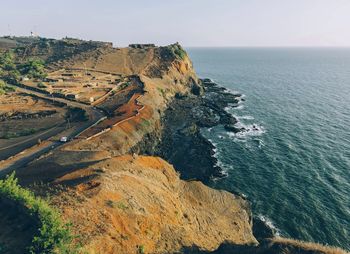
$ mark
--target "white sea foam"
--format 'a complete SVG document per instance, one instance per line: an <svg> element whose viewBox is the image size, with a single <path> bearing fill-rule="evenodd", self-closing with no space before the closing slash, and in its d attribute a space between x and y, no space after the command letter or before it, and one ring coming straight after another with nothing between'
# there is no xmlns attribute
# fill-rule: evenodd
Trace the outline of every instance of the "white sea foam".
<svg viewBox="0 0 350 254"><path fill-rule="evenodd" d="M228 136L232 138L238 138L238 141L242 141L239 139L242 139L248 137L253 137L260 136L266 132L263 126L260 125L256 123L250 124L244 124L240 121L236 124L237 128L242 128L243 130L237 133L229 132L228 131Z"/></svg>
<svg viewBox="0 0 350 254"><path fill-rule="evenodd" d="M225 107L224 110L228 113L230 113L230 110L232 110L232 106L228 105L230 106Z"/></svg>
<svg viewBox="0 0 350 254"><path fill-rule="evenodd" d="M257 142L258 146L258 148L263 148L261 147L265 146L264 142L262 142L264 141L258 138L252 140L256 142Z"/></svg>
<svg viewBox="0 0 350 254"><path fill-rule="evenodd" d="M225 139L225 137L221 135L218 135L218 138L221 139Z"/></svg>
<svg viewBox="0 0 350 254"><path fill-rule="evenodd" d="M244 105L239 103L238 104L237 108L236 106L235 109L240 110L244 108Z"/></svg>
<svg viewBox="0 0 350 254"><path fill-rule="evenodd" d="M280 236L280 230L276 227L271 219L266 216L262 215L263 214L259 214L257 215L259 219L265 223L268 227L276 231L276 236Z"/></svg>
<svg viewBox="0 0 350 254"><path fill-rule="evenodd" d="M249 115L240 115L232 114L232 116L239 120L254 120L254 117Z"/></svg>
<svg viewBox="0 0 350 254"><path fill-rule="evenodd" d="M206 139L214 146L213 151L214 152L213 156L217 161L215 165L216 166L220 168L222 170L221 173L223 176L223 177L227 177L228 175L228 171L226 165L219 160L219 158L220 152L219 152L217 147L217 143L213 142L213 140L211 139ZM212 176L211 180L215 181L221 178L222 178L221 176L220 178L214 177Z"/></svg>
<svg viewBox="0 0 350 254"><path fill-rule="evenodd" d="M249 115L244 115L242 116L235 116L236 118L244 120L254 120L254 117Z"/></svg>
<svg viewBox="0 0 350 254"><path fill-rule="evenodd" d="M230 93L234 95L242 95L239 97L243 97L243 94L242 94L238 91L230 89L231 88L224 87L228 93Z"/></svg>

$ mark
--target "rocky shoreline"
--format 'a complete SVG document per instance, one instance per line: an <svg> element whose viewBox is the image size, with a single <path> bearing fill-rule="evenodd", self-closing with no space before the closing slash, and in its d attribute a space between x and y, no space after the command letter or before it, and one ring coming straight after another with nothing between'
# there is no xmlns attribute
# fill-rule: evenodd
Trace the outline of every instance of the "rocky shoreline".
<svg viewBox="0 0 350 254"><path fill-rule="evenodd" d="M220 86L209 79L200 80L202 89L200 93L196 94L177 95L165 112L162 120L163 128L161 137L161 141L156 148L154 155L157 155L169 161L180 173L182 179L189 180L199 180L207 184L213 177L218 178L226 176L222 169L218 166L218 162L215 156L215 147L212 143L201 135L201 128L210 128L219 125L223 125L227 131L236 131L234 126L238 120L224 109L229 106L237 106L242 99L240 94L235 94Z"/></svg>

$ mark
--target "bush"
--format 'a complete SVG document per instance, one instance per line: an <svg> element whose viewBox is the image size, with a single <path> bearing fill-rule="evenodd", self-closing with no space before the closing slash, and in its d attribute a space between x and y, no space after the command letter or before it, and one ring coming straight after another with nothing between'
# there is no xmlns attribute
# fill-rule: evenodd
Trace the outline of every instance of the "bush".
<svg viewBox="0 0 350 254"><path fill-rule="evenodd" d="M174 51L175 55L177 55L180 59L184 60L187 55L187 53L180 47L176 48Z"/></svg>
<svg viewBox="0 0 350 254"><path fill-rule="evenodd" d="M37 84L38 89L39 88L47 88L47 87L44 83L40 82Z"/></svg>
<svg viewBox="0 0 350 254"><path fill-rule="evenodd" d="M186 51L177 43L170 46L170 47L172 54L176 57L182 59L180 60L184 60L187 55Z"/></svg>
<svg viewBox="0 0 350 254"><path fill-rule="evenodd" d="M10 92L15 91L15 88L11 86L8 86L5 81L1 80L0 81L0 95L2 95L6 93L6 92Z"/></svg>
<svg viewBox="0 0 350 254"><path fill-rule="evenodd" d="M73 238L70 232L67 224L63 223L58 212L54 209L44 200L35 196L32 192L19 186L14 173L9 176L7 176L5 180L0 180L0 197L8 199L27 210L29 215L34 217L39 223L40 227L38 230L38 234L33 237L32 244L29 248L29 252L32 254L50 254L54 253L58 254L69 253L76 253L75 249L71 243Z"/></svg>
<svg viewBox="0 0 350 254"><path fill-rule="evenodd" d="M14 63L14 55L12 51L8 51L0 55L0 68L7 71L14 70L16 67Z"/></svg>
<svg viewBox="0 0 350 254"><path fill-rule="evenodd" d="M22 75L25 75L29 77L30 78L42 79L46 78L47 75L44 69L45 65L44 61L40 59L30 59L25 63L19 66L19 69Z"/></svg>
<svg viewBox="0 0 350 254"><path fill-rule="evenodd" d="M2 80L0 80L0 89L5 89L6 85L6 83Z"/></svg>

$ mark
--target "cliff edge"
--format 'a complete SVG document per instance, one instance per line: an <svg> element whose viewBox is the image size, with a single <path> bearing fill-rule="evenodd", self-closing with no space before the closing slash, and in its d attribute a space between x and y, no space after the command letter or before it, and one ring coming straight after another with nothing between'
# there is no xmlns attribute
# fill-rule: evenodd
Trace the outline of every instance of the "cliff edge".
<svg viewBox="0 0 350 254"><path fill-rule="evenodd" d="M167 129L163 118L171 116L172 101L187 97L187 103L183 110L191 110L191 101L202 96L205 89L196 75L190 59L184 49L178 44L162 47L135 45L125 48L114 48L111 44L67 39L62 41L38 39L30 42L20 40L15 43L6 42L6 47L15 47L17 61L37 57L47 61L47 71L51 81L61 86L61 77L72 80L79 74L81 78L77 84L81 84L85 79L89 79L85 87L88 93L92 82L100 90L97 80L102 74L107 75L112 89L96 101L90 100L91 106L105 113L105 117L75 136L73 140L44 154L16 172L21 184L31 189L41 196L49 195L51 204L59 209L64 219L72 223L72 231L79 237L74 240L82 246L83 253L270 253L342 253L316 248L293 247L292 243L284 242L283 248L276 247L273 252L268 252L279 242L275 239L273 244L259 244L252 232L252 215L248 201L239 196L225 191L211 189L199 181L181 180L179 173L166 160L150 154L172 154L176 149L156 153L157 149L167 149L161 143ZM229 124L234 120L219 110L223 121ZM199 135L198 128L186 128L186 133ZM202 102L196 99L196 105L203 107ZM230 100L237 100L230 95Z"/></svg>

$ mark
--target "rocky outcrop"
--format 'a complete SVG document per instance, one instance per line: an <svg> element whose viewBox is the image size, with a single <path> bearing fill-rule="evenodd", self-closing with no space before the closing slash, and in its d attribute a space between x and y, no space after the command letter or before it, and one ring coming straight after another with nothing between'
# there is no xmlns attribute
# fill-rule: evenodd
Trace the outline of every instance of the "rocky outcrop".
<svg viewBox="0 0 350 254"><path fill-rule="evenodd" d="M203 250L216 250L222 242L227 241L245 245L257 244L252 232L252 218L248 202L230 193L211 189L199 182L193 181L188 182L180 180L174 168L162 159L155 157L126 155L106 160L63 176L55 180L55 184L61 184L68 187L65 191L55 197L55 204L60 208L67 219L73 223L77 234L83 237L83 242L88 253L122 253L129 254L138 252L141 247L145 253L178 253L185 247L196 246Z"/></svg>

